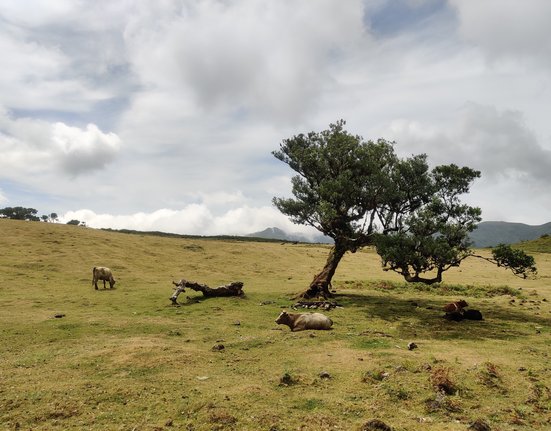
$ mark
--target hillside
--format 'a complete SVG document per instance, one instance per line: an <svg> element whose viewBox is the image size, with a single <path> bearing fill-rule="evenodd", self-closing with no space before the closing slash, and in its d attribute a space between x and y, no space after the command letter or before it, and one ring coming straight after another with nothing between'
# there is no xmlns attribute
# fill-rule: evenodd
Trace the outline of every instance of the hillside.
<svg viewBox="0 0 551 431"><path fill-rule="evenodd" d="M178 237L104 231L75 226L0 219L0 358L0 422L5 429L53 430L84 429L92 431L111 429L151 431L188 430L200 431L273 430L358 430L371 419L382 420L396 431L415 430L422 421L424 431L465 431L476 419L484 419L492 429L527 431L549 427L549 397L548 349L551 339L551 254L536 254L540 279L522 280L478 258L446 273L444 285L422 286L403 284L397 275L381 271L379 257L370 248L345 256L333 281L340 307L324 313L334 321L333 330L294 332L273 322L283 309L291 310L293 295L304 289L326 261L328 245ZM172 281L184 278L215 286L238 280L244 282L244 298L208 298L189 290L179 296L180 306L171 306ZM452 322L442 318L442 306L461 297L484 314L484 321ZM91 268L100 264L111 267L117 280L114 290L91 287ZM440 392L442 384L451 392L445 396ZM408 350L410 341L418 347Z"/></svg>
<svg viewBox="0 0 551 431"><path fill-rule="evenodd" d="M489 221L487 222L481 222L474 231L470 234L470 238L474 246L478 248L495 246L501 243L508 244L514 244L523 241L527 241L536 239L546 234L551 234L551 222L541 225L535 226L518 223Z"/></svg>

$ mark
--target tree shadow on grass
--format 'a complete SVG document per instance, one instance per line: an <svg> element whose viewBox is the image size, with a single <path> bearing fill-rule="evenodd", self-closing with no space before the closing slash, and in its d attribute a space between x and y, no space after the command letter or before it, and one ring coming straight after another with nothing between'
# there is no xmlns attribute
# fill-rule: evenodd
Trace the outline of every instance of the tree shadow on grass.
<svg viewBox="0 0 551 431"><path fill-rule="evenodd" d="M387 296L364 294L345 293L334 296L336 300L346 308L351 307L362 308L361 312L365 315L365 323L369 324L370 319L377 318L387 322L391 322L397 337L407 339L412 337L444 340L453 339L469 340L492 339L504 340L535 335L536 331L535 327L551 327L551 318L545 317L544 312L549 315L549 311L534 310L514 308L509 305L502 305L494 304L489 308L472 304L471 308L480 310L485 318L481 321L465 320L458 322L448 320L444 318L443 306L450 301L438 297L421 299L409 297Z"/></svg>

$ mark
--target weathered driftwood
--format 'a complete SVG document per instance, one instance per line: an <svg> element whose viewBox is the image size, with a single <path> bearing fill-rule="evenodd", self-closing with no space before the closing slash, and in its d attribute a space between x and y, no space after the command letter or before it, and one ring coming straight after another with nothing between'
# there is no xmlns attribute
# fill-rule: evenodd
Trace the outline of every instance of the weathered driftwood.
<svg viewBox="0 0 551 431"><path fill-rule="evenodd" d="M215 288L211 288L207 285L182 279L178 282L171 282L175 285L173 295L169 298L173 304L177 304L177 298L180 293L185 292L185 287L195 291L200 291L206 297L215 297L238 296L244 295L243 288L243 282L234 282L221 286Z"/></svg>
<svg viewBox="0 0 551 431"><path fill-rule="evenodd" d="M333 308L341 307L337 302L333 301L299 301L291 307L294 309L300 308L329 310Z"/></svg>

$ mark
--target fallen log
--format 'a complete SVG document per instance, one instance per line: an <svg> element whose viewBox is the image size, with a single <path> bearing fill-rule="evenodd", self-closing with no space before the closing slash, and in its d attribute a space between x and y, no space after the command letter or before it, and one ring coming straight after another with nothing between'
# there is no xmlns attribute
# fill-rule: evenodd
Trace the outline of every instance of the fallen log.
<svg viewBox="0 0 551 431"><path fill-rule="evenodd" d="M172 302L173 305L178 305L177 298L180 293L185 292L185 287L195 291L200 291L206 297L216 297L239 296L244 295L243 288L243 282L234 282L214 288L210 288L209 286L192 281L188 281L182 278L179 282L171 282L175 285L173 295L169 298Z"/></svg>

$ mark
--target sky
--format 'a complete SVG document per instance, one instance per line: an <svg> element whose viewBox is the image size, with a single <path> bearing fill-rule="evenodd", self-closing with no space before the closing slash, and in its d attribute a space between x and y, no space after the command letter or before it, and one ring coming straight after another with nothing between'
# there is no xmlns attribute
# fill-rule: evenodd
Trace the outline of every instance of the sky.
<svg viewBox="0 0 551 431"><path fill-rule="evenodd" d="M326 130L330 124L344 118L348 132L373 140L383 138L395 142L395 151L402 157L426 152L431 166L453 163L482 171L463 201L481 208L483 221L507 221L536 225L551 222L551 110L551 2L547 0L217 0L1 0L0 13L0 207L17 206L36 208L39 214L57 213L61 223L76 219L96 228L149 230L202 235L243 235L273 226L295 233L312 234L312 229L293 224L272 205L273 196L290 197L292 170L272 155L282 141L300 133Z"/></svg>

